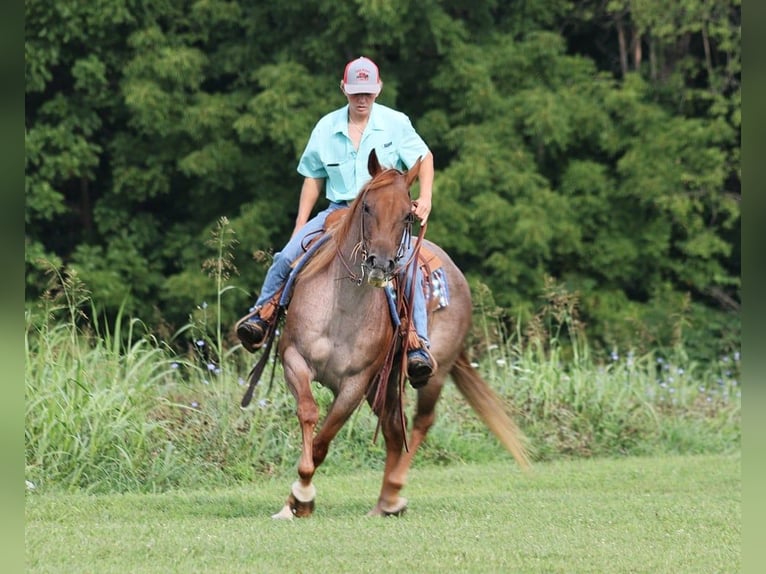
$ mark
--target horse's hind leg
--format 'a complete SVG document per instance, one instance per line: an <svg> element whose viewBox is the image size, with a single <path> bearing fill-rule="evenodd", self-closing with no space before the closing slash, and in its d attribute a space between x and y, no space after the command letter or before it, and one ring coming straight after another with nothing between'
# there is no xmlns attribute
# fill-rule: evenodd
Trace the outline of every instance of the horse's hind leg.
<svg viewBox="0 0 766 574"><path fill-rule="evenodd" d="M386 462L380 495L376 505L368 514L386 516L403 514L407 506L407 499L400 495L401 489L405 486L409 470L418 449L425 438L435 419L435 405L440 395L445 378L444 374L437 374L429 380L427 385L418 390L416 412L408 445L408 450L404 451L404 443L398 408L398 400L395 408L387 408L388 415L382 421L382 428L386 444Z"/></svg>

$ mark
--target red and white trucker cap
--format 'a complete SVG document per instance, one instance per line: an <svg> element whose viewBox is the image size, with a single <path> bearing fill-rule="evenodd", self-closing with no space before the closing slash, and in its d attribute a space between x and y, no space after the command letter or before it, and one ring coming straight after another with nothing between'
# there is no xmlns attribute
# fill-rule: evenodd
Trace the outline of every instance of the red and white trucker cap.
<svg viewBox="0 0 766 574"><path fill-rule="evenodd" d="M361 57L351 61L346 66L342 82L343 88L347 94L356 94L367 93L377 95L381 89L381 85L378 67L373 61L365 57Z"/></svg>

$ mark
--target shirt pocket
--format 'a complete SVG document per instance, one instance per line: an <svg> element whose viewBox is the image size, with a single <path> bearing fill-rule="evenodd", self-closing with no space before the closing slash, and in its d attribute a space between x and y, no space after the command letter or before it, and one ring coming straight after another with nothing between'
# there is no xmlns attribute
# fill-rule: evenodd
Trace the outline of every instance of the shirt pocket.
<svg viewBox="0 0 766 574"><path fill-rule="evenodd" d="M346 194L353 191L355 179L354 175L355 165L353 159L345 159L337 162L331 161L325 162L325 169L328 175L328 182L336 194Z"/></svg>

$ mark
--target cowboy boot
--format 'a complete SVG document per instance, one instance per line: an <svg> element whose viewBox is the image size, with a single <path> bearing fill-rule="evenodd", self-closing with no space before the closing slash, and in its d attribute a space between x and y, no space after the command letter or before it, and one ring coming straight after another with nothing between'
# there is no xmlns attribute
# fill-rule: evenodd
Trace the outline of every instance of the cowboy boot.
<svg viewBox="0 0 766 574"><path fill-rule="evenodd" d="M236 333L243 347L248 351L253 353L263 345L266 334L270 326L269 322L265 321L259 317L252 317L252 318L238 322L236 329Z"/></svg>
<svg viewBox="0 0 766 574"><path fill-rule="evenodd" d="M407 354L407 375L413 388L418 389L425 385L437 369L435 360L425 344L418 339L418 344L417 348L411 348Z"/></svg>
<svg viewBox="0 0 766 574"><path fill-rule="evenodd" d="M276 311L279 292L275 297L268 301L261 307L257 307L251 312L243 317L236 323L235 330L238 337L244 349L251 353L255 353L264 343L267 335L271 329L272 323L276 317Z"/></svg>

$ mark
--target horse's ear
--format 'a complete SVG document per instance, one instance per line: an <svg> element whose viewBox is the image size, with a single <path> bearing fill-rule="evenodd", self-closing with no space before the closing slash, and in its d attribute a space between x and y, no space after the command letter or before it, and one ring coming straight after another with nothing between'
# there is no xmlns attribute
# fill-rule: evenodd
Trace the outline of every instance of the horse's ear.
<svg viewBox="0 0 766 574"><path fill-rule="evenodd" d="M368 170L370 174L373 178L382 171L375 149L373 148L370 153L368 157Z"/></svg>
<svg viewBox="0 0 766 574"><path fill-rule="evenodd" d="M418 175L422 160L422 156L418 158L418 159L412 167L407 171L406 176L406 184L408 188L411 186L415 179Z"/></svg>

